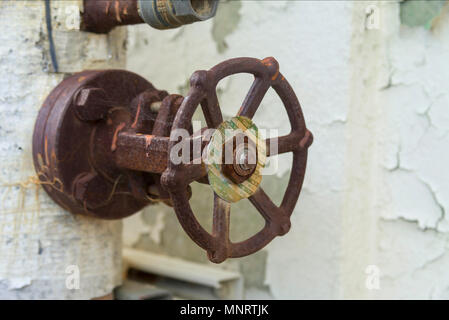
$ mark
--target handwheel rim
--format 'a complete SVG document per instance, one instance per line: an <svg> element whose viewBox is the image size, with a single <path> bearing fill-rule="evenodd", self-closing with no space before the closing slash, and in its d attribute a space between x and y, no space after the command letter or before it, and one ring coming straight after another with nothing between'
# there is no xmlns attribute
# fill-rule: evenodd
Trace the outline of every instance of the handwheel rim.
<svg viewBox="0 0 449 320"><path fill-rule="evenodd" d="M252 73L256 78L250 90L266 90L246 98L238 115L253 117L267 89L271 86L280 97L287 112L292 129L291 135L295 138L295 149L287 152L293 152L293 163L287 188L280 207L275 206L269 198L271 212L262 212L256 203L261 196L263 200L266 195L261 188L249 198L266 220L264 228L254 235L242 242L232 243L229 238L229 202L222 205L223 209L216 209L214 204L214 224L212 234L208 233L197 220L192 210L187 197L183 196L183 188L191 182L184 178L188 176L186 166L169 162L167 169L162 176L161 180L171 195L177 217L183 228L192 240L207 251L209 259L217 264L228 258L242 257L258 251L272 241L274 237L285 234L290 228L290 218L300 193L304 179L307 159L307 150L312 141L312 136L306 128L300 105L295 93L287 81L279 71L277 62L272 58L261 60L250 58L239 58L229 60L218 65L207 71L196 71L191 78L191 89L180 108L173 124L173 130L187 128L197 107L201 104L208 126L216 129L223 121L215 90L217 83L222 79L230 75L240 73ZM169 151L177 142L172 140L169 146ZM220 227L225 221L227 225L227 231ZM215 215L216 211L225 213ZM215 199L220 198L214 193Z"/></svg>

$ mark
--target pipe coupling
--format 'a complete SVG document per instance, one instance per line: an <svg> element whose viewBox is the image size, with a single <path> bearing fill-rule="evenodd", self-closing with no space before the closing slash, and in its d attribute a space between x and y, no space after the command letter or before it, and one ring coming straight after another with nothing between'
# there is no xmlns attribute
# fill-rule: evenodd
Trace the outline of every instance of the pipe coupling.
<svg viewBox="0 0 449 320"><path fill-rule="evenodd" d="M141 18L148 24L157 29L170 29L179 27L183 25L199 21L203 21L211 18L215 16L218 5L218 0L138 0L138 7Z"/></svg>

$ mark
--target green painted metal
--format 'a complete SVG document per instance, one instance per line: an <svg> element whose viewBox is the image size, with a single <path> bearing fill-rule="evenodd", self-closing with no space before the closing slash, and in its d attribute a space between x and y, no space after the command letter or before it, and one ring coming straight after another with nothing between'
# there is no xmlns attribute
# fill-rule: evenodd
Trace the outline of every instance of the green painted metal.
<svg viewBox="0 0 449 320"><path fill-rule="evenodd" d="M400 3L400 15L401 23L408 26L415 27L423 26L427 29L431 28L434 21L438 16L441 12L444 6L447 5L448 0L406 0Z"/></svg>

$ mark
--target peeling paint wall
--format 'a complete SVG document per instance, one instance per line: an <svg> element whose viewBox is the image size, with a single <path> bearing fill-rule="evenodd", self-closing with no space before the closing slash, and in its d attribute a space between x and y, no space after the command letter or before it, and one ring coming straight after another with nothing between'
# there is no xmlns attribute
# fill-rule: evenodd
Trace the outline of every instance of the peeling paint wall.
<svg viewBox="0 0 449 320"><path fill-rule="evenodd" d="M32 133L37 114L44 100L51 90L70 72L80 71L85 68L125 67L125 56L122 47L127 31L123 29L109 36L90 35L79 31L79 14L82 1L52 1L52 16L56 48L61 74L50 73L52 69L49 56L44 1L0 1L0 74L0 174L0 299L88 299L109 294L121 281L121 222L102 221L90 218L73 216L55 204L39 185L32 162ZM80 289L69 290L66 285L67 278L76 273L68 266L78 266L80 280Z"/></svg>
<svg viewBox="0 0 449 320"><path fill-rule="evenodd" d="M449 5L447 2L430 30L420 27L411 27L394 22L389 30L388 45L388 59L390 74L388 86L380 93L385 110L385 146L381 160L383 175L383 182L391 192L384 199L385 205L380 212L378 228L378 260L383 276L383 289L377 294L383 297L414 298L448 298L449 278L446 273L448 256L447 251L449 221L446 215L449 208L449 176L446 169L449 158L448 114L449 106L449 68L447 63L449 55ZM398 10L393 6L392 10Z"/></svg>
<svg viewBox="0 0 449 320"><path fill-rule="evenodd" d="M297 92L309 128L314 134L303 190L292 218L292 229L286 236L276 239L256 255L228 261L218 267L239 270L245 276L246 298L445 298L449 297L448 254L448 231L449 179L445 165L449 161L448 143L449 67L449 10L447 4L433 16L431 29L421 25L411 26L404 24L400 1L222 1L217 19L162 33L143 26L129 27L128 68L144 76L157 86L173 93L187 93L189 76L196 70L209 68L226 59L239 56L276 57L283 73ZM147 209L134 219L145 224L138 229L140 236L132 236L129 243L140 248L209 264L204 252L184 234L171 208L158 205ZM225 115L229 118L236 113L251 83L251 76L233 76L219 84L219 99ZM243 239L260 228L261 219L249 203L244 201L231 208L232 239ZM280 129L280 135L288 132L287 119L275 94L268 92L254 120L259 127ZM192 206L199 219L210 229L212 214L212 193L205 185L193 187ZM281 156L279 173L263 178L262 186L276 201L280 200L288 178L289 156ZM380 271L379 288L369 286L372 276L369 265ZM125 229L136 231L129 221L125 220Z"/></svg>

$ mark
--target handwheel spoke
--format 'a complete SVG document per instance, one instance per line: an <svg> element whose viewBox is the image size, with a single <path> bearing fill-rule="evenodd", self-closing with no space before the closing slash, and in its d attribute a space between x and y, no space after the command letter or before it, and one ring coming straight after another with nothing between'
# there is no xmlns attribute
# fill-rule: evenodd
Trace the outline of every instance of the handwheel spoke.
<svg viewBox="0 0 449 320"><path fill-rule="evenodd" d="M214 192L214 206L213 221L212 234L214 239L212 245L211 249L208 250L208 255L210 260L216 263L219 263L225 260L230 254L230 242L229 238L230 220L230 208L231 204L222 199L216 194Z"/></svg>
<svg viewBox="0 0 449 320"><path fill-rule="evenodd" d="M207 175L207 171L204 165L205 164L186 164L184 165L184 169L182 172L185 176L185 181L188 185L194 181L199 180L203 178Z"/></svg>
<svg viewBox="0 0 449 320"><path fill-rule="evenodd" d="M266 139L266 148L267 156L272 156L276 155L290 152L295 150L299 145L300 141L297 135L291 133L291 134L284 136Z"/></svg>
<svg viewBox="0 0 449 320"><path fill-rule="evenodd" d="M230 210L231 204L220 198L218 195L214 194L214 204L213 227L213 236L216 237L219 242L226 244L229 240L230 215Z"/></svg>
<svg viewBox="0 0 449 320"><path fill-rule="evenodd" d="M240 116L244 116L252 119L264 97L267 91L270 87L271 83L265 79L257 77L254 81L244 101L238 114Z"/></svg>
<svg viewBox="0 0 449 320"><path fill-rule="evenodd" d="M276 206L260 186L259 188L253 195L249 197L250 202L252 203L269 224L277 221L282 219L281 214L281 209Z"/></svg>
<svg viewBox="0 0 449 320"><path fill-rule="evenodd" d="M206 99L201 102L201 105L206 122L209 128L217 128L223 121L222 113L219 104L218 98L215 89L207 95Z"/></svg>
<svg viewBox="0 0 449 320"><path fill-rule="evenodd" d="M279 235L283 235L289 231L291 225L289 217L285 214L283 209L276 206L264 191L261 187L256 192L256 193L249 197L250 202L251 202L266 220L266 226L271 234Z"/></svg>

